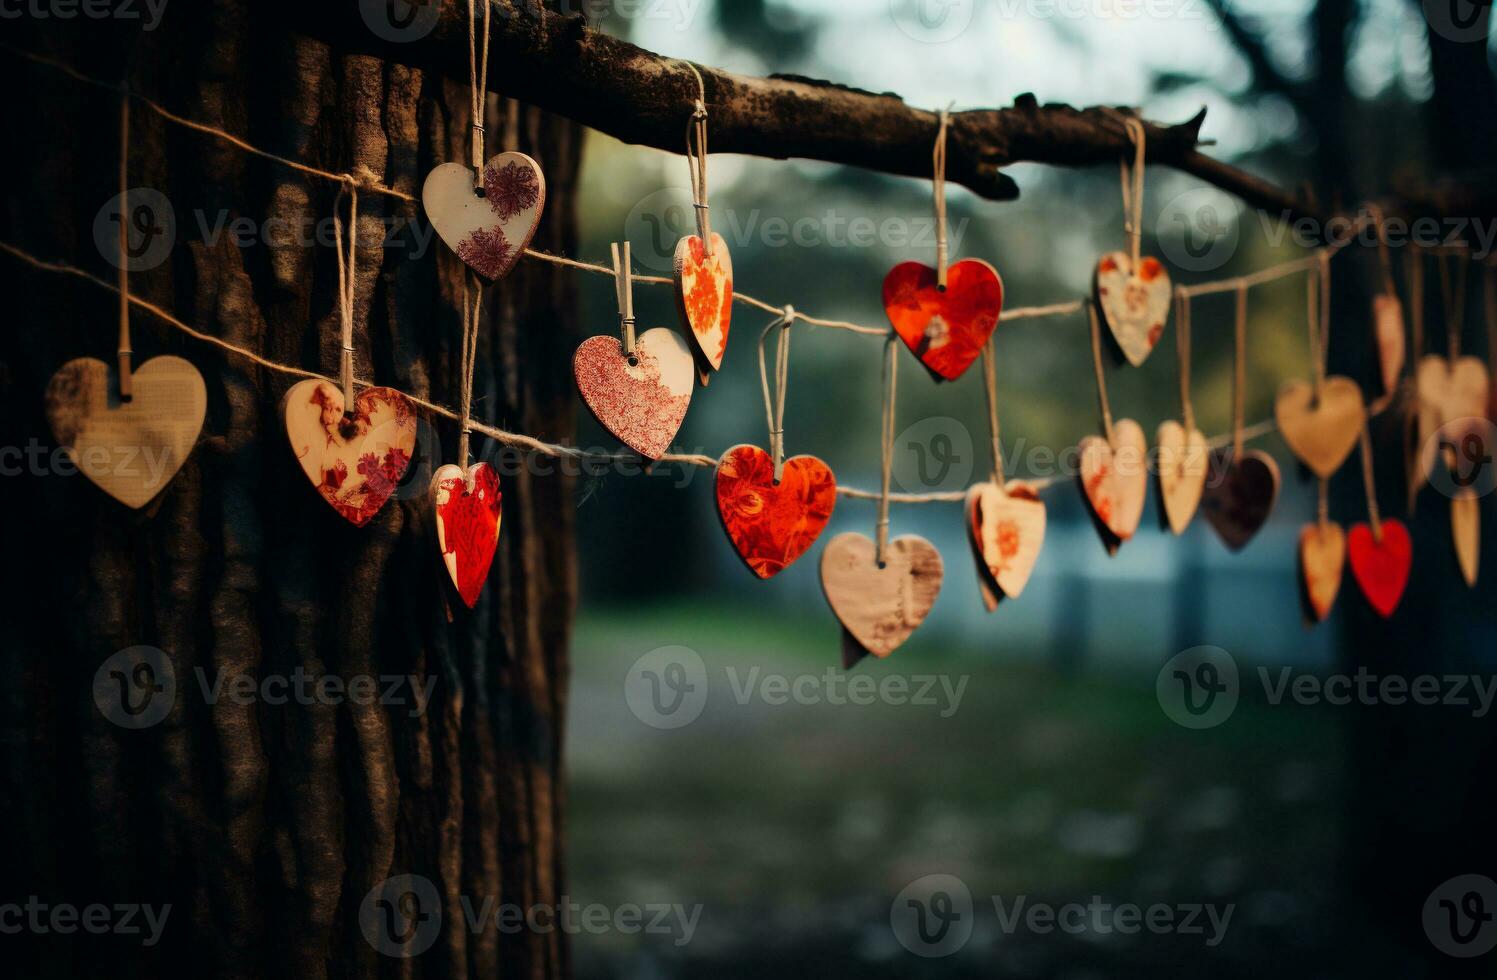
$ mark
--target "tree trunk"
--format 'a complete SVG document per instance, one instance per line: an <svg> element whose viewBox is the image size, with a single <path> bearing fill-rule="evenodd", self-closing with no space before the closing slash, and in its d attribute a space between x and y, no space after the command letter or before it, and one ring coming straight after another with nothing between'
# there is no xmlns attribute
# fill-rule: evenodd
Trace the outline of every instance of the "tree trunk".
<svg viewBox="0 0 1497 980"><path fill-rule="evenodd" d="M0 355L1 445L22 448L22 479L5 479L9 566L5 611L2 811L13 868L0 902L171 904L160 938L24 928L15 976L163 976L184 965L196 976L552 977L568 972L562 933L467 925L462 903L554 904L562 892L560 752L570 623L575 599L572 481L564 475L533 475L511 455L475 439L474 452L502 469L504 512L500 551L476 611L458 601L439 559L426 484L433 466L455 460L456 426L422 422L417 460L397 496L363 529L343 521L310 487L288 446L278 402L295 379L193 340L140 310L132 317L136 366L170 353L195 363L208 385L208 415L193 455L156 501L132 512L77 475L65 478L41 409L48 378L68 358L115 359L115 295L0 256L10 306L9 339ZM413 196L436 163L467 160L467 86L290 34L268 3L218 0L210 4L172 4L154 32L128 21L8 20L6 43L51 56L95 78L116 79L184 116L226 130L272 152L339 174L364 167ZM130 186L160 190L176 217L175 245L164 265L132 275L131 289L201 330L287 364L336 376L339 358L336 255L326 242L283 241L284 229L330 228L338 185L250 155L215 137L170 124L137 105L131 121ZM114 280L94 238L95 215L116 192L118 95L6 54L0 60L11 97L3 110L13 161L0 239ZM416 204L360 193L355 373L450 406L457 405L462 267L438 240L412 244L431 230ZM555 441L571 436L574 398L565 366L574 343L575 294L564 270L526 261L486 294L475 387L475 415ZM574 190L581 138L575 125L521 106L507 130L544 168L549 191L537 248L575 251ZM431 881L440 904L435 944L411 959L384 955L361 927L361 909L386 879L408 873ZM174 684L165 718L139 730L112 723L96 699L95 674L115 652L138 644L159 648ZM376 703L283 694L277 685L237 697L234 677L295 679L299 674L410 678ZM489 152L505 142L505 103L490 101ZM434 685L423 711L409 684ZM236 218L257 229L236 243Z"/></svg>

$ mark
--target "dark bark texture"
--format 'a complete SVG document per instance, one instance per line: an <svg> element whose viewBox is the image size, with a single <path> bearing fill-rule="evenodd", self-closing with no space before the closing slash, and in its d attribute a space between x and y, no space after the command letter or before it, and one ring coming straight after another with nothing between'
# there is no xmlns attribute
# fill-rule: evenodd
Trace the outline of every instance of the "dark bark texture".
<svg viewBox="0 0 1497 980"><path fill-rule="evenodd" d="M209 413L194 454L159 498L138 513L115 503L82 477L57 473L41 400L49 376L70 357L114 358L114 294L0 257L10 310L0 365L0 445L36 449L4 478L7 559L0 804L10 865L0 902L171 904L160 942L147 948L139 935L39 932L0 936L10 976L554 977L568 972L561 934L467 927L460 902L554 903L562 892L560 756L570 622L575 599L572 480L532 473L479 438L473 452L503 468L504 517L500 552L476 611L458 601L439 560L426 484L432 466L455 459L457 430L423 422L417 460L402 491L362 530L344 522L314 492L289 451L278 401L294 380L196 342L141 312L133 317L136 365L167 352L192 360L208 383ZM467 159L467 85L296 34L276 5L240 0L172 4L154 32L123 20L7 20L6 41L131 87L182 114L243 136L255 145L336 173L365 168L413 196L433 165ZM302 238L329 227L338 187L136 110L129 183L163 192L176 215L175 245L163 266L133 275L131 289L201 329L289 364L336 376L339 354L334 249ZM0 52L9 165L0 237L41 257L70 262L113 281L93 234L96 214L116 192L118 96ZM356 315L357 374L450 405L457 405L462 266L435 238L422 252L409 225L430 232L416 204L361 193ZM575 297L566 271L525 262L486 294L474 400L478 417L556 441L572 433L574 402L567 371ZM522 105L511 120L502 99L490 101L489 149L510 138L543 165L549 197L536 247L574 252L573 194L581 144L577 125ZM408 960L379 953L360 930L360 903L387 877L410 873L429 879L441 895L441 932L431 949ZM95 671L116 651L143 643L162 650L176 684L170 713L157 725L132 731L108 721L94 698ZM270 703L279 697L231 698L235 678L295 677L400 676L435 685L423 712L402 683L402 703ZM255 228L241 244L231 230L244 217Z"/></svg>

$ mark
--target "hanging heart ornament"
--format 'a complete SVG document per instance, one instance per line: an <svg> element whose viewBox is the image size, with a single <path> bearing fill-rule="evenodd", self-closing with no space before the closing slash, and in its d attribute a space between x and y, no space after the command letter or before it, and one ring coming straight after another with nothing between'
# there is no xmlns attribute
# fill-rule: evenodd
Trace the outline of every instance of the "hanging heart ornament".
<svg viewBox="0 0 1497 980"><path fill-rule="evenodd" d="M1084 494L1099 528L1104 531L1104 543L1110 552L1115 552L1119 544L1130 539L1137 529L1145 504L1148 478L1147 447L1142 428L1132 419L1122 419L1115 424L1112 442L1097 435L1088 437L1079 444L1079 476Z"/></svg>
<svg viewBox="0 0 1497 980"><path fill-rule="evenodd" d="M1276 460L1260 450L1249 450L1236 457L1228 447L1213 453L1201 508L1208 521L1228 548L1235 551L1244 547L1261 528L1272 511L1280 485L1280 473Z"/></svg>
<svg viewBox="0 0 1497 980"><path fill-rule="evenodd" d="M905 535L888 542L882 567L876 560L876 544L862 534L847 532L835 536L823 550L820 567L823 592L835 615L855 641L874 656L885 657L897 649L926 618L940 590L944 572L942 560L935 547L922 537Z"/></svg>
<svg viewBox="0 0 1497 980"><path fill-rule="evenodd" d="M460 596L469 608L474 607L487 579L499 540L502 511L502 497L498 476L488 464L481 462L471 466L466 479L461 467L454 464L443 465L434 472L429 490L434 508L439 549L445 566Z"/></svg>
<svg viewBox="0 0 1497 980"><path fill-rule="evenodd" d="M989 481L971 486L966 495L967 529L977 562L980 586L985 606L991 612L998 606L1000 595L1013 598L1020 595L1028 581L1042 549L1046 525L1045 505L1031 486L1012 480L1002 488Z"/></svg>
<svg viewBox="0 0 1497 980"><path fill-rule="evenodd" d="M1105 254L1097 265L1094 284L1098 305L1113 336L1128 361L1135 366L1141 365L1148 357L1162 336L1171 300L1171 281L1161 262L1152 257L1142 257L1135 272L1129 253L1116 251Z"/></svg>
<svg viewBox="0 0 1497 980"><path fill-rule="evenodd" d="M1366 522L1353 525L1348 535L1348 556L1354 578L1373 609L1384 618L1390 617L1402 598L1410 573L1412 561L1412 542L1406 527L1397 519L1384 519L1380 522L1381 538L1377 537Z"/></svg>
<svg viewBox="0 0 1497 980"><path fill-rule="evenodd" d="M1158 477L1161 506L1169 528L1176 535L1182 534L1196 513L1202 497L1209 464L1209 451L1206 439L1198 428L1187 429L1180 421L1168 420L1159 425L1156 435L1156 470Z"/></svg>
<svg viewBox="0 0 1497 980"><path fill-rule="evenodd" d="M737 445L726 451L720 459L716 473L716 494L719 514L734 549L758 577L768 579L796 561L819 537L829 520L836 502L836 484L831 470L822 460L805 454L784 460L780 482L773 481L773 461L768 453L753 445Z"/></svg>
<svg viewBox="0 0 1497 980"><path fill-rule="evenodd" d="M1373 313L1381 381L1385 394L1395 391L1405 362L1406 348L1404 322L1401 304L1396 294L1380 293L1373 299Z"/></svg>
<svg viewBox="0 0 1497 980"><path fill-rule="evenodd" d="M544 175L535 160L522 153L510 151L492 156L483 168L480 185L475 187L473 170L459 163L447 163L436 167L426 178L422 193L422 204L436 232L464 263L489 280L499 279L511 270L530 243L538 227L546 195Z"/></svg>
<svg viewBox="0 0 1497 980"><path fill-rule="evenodd" d="M625 356L622 344L616 337L601 335L588 338L576 350L573 366L578 392L601 425L631 449L648 459L656 460L668 450L685 417L694 387L694 365L691 351L677 332L664 328L653 328L637 336L634 353Z"/></svg>
<svg viewBox="0 0 1497 980"><path fill-rule="evenodd" d="M110 388L110 367L95 358L78 358L65 363L52 377L45 392L45 413L52 433L72 464L88 479L129 508L140 508L150 501L169 483L191 453L202 427L206 410L206 388L200 372L189 362L176 356L159 356L142 363L131 372L132 398L122 402Z"/></svg>
<svg viewBox="0 0 1497 980"><path fill-rule="evenodd" d="M883 304L892 327L937 381L956 379L977 359L999 321L1003 299L1003 286L995 268L982 260L968 259L948 265L946 288L939 287L936 269L917 262L902 262L889 271L883 283Z"/></svg>
<svg viewBox="0 0 1497 980"><path fill-rule="evenodd" d="M1333 376L1325 379L1318 392L1311 383L1301 380L1286 381L1280 388L1275 403L1275 418L1278 429L1291 450L1316 476L1326 480L1337 471L1356 446L1366 418L1363 396L1359 385L1349 377Z"/></svg>
<svg viewBox="0 0 1497 980"><path fill-rule="evenodd" d="M1328 522L1307 524L1301 529L1298 545L1298 561L1303 599L1307 612L1314 623L1324 620L1335 601L1341 584L1346 555L1346 536L1340 524Z"/></svg>
<svg viewBox="0 0 1497 980"><path fill-rule="evenodd" d="M409 400L401 393L388 387L371 387L359 392L349 413L345 414L344 395L338 387L322 379L309 379L292 386L281 404L292 451L318 493L343 517L359 527L367 523L395 491L412 459L416 440L416 419Z"/></svg>
<svg viewBox="0 0 1497 980"><path fill-rule="evenodd" d="M725 353L733 304L733 279L731 257L721 234L712 232L713 249L709 254L701 237L696 235L685 236L678 241L674 257L676 295L679 311L688 328L688 337L700 361L712 371L719 370Z"/></svg>

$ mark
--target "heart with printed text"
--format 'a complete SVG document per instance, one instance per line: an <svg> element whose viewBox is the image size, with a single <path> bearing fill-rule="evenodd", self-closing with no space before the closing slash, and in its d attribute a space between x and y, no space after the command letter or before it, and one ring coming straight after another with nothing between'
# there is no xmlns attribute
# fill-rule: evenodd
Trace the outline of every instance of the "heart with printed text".
<svg viewBox="0 0 1497 980"><path fill-rule="evenodd" d="M980 260L968 259L948 265L946 287L939 286L936 269L917 262L902 262L889 271L883 283L883 305L893 329L937 381L957 379L978 357L998 324L1003 302L1003 285L994 267Z"/></svg>

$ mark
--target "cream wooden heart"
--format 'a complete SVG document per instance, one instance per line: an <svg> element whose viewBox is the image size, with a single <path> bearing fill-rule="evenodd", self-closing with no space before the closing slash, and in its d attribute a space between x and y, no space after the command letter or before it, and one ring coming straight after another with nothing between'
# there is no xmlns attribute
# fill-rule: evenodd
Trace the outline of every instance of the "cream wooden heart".
<svg viewBox="0 0 1497 980"><path fill-rule="evenodd" d="M1280 387L1275 404L1275 419L1281 434L1291 450L1314 474L1327 479L1337 471L1356 446L1367 416L1361 390L1355 381L1339 375L1325 378L1317 397L1313 384L1302 380L1288 380Z"/></svg>
<svg viewBox="0 0 1497 980"><path fill-rule="evenodd" d="M1143 257L1135 274L1130 254L1117 251L1103 255L1096 268L1094 285L1098 303L1111 332L1128 361L1136 367L1145 361L1161 337L1168 315L1171 298L1171 281L1162 264L1155 258Z"/></svg>
<svg viewBox="0 0 1497 980"><path fill-rule="evenodd" d="M726 243L720 234L713 232L712 236L713 248L709 256L702 238L696 235L685 236L678 241L674 257L676 295L679 312L687 328L688 336L703 365L711 371L718 371L724 357L731 318L733 298L733 276L731 258Z"/></svg>
<svg viewBox="0 0 1497 980"><path fill-rule="evenodd" d="M45 392L45 414L56 441L80 472L111 496L133 509L146 505L172 479L192 451L203 424L206 408L206 389L201 373L189 362L176 356L159 356L142 363L131 372L132 398L122 403L111 386L109 365L95 358L80 358L65 363L52 377Z"/></svg>
<svg viewBox="0 0 1497 980"><path fill-rule="evenodd" d="M1000 595L1012 598L1019 597L1029 579L1042 548L1046 524L1046 510L1036 491L1027 484L1012 480L1002 489L990 481L971 486L966 496L967 528L977 561L980 588L986 608L991 612L997 607Z"/></svg>
<svg viewBox="0 0 1497 980"><path fill-rule="evenodd" d="M631 449L654 461L668 450L686 414L693 391L694 363L692 353L678 333L665 328L653 328L637 336L633 355L626 356L618 338L602 335L587 338L574 354L574 376L580 395L601 425Z"/></svg>
<svg viewBox="0 0 1497 980"><path fill-rule="evenodd" d="M1193 518L1199 506L1208 469L1209 453L1206 437L1196 428L1186 429L1182 423L1168 419L1159 426L1156 435L1156 465L1161 505L1168 526L1175 535L1182 534Z"/></svg>
<svg viewBox="0 0 1497 980"><path fill-rule="evenodd" d="M926 618L940 590L944 571L941 556L930 542L918 536L904 535L889 542L885 550L885 563L881 568L875 559L875 543L862 534L847 532L835 536L823 550L820 566L823 591L832 610L853 639L874 656L885 657L897 649Z"/></svg>
<svg viewBox="0 0 1497 980"><path fill-rule="evenodd" d="M1305 524L1300 532L1298 553L1302 592L1306 610L1312 621L1318 622L1324 620L1335 600L1341 584L1346 556L1346 539L1344 531L1339 524L1327 521Z"/></svg>
<svg viewBox="0 0 1497 980"><path fill-rule="evenodd" d="M368 387L357 394L350 412L346 414L343 392L335 385L322 379L308 379L293 386L286 394L282 406L290 445L306 476L325 501L343 517L359 527L369 522L396 490L412 458L416 439L416 419L410 402L402 393L387 387Z"/></svg>
<svg viewBox="0 0 1497 980"><path fill-rule="evenodd" d="M1434 430L1444 428L1452 423L1469 421L1471 431L1480 433L1485 422L1489 389L1489 375L1483 362L1474 357L1461 357L1451 366L1443 356L1427 355L1419 362L1416 379L1417 389L1421 405L1430 411L1421 413L1421 442L1434 435ZM1465 429L1445 431L1446 438L1459 439Z"/></svg>
<svg viewBox="0 0 1497 980"><path fill-rule="evenodd" d="M1079 446L1079 476L1084 494L1101 529L1105 531L1104 543L1112 553L1120 543L1131 538L1138 526L1145 503L1148 474L1146 441L1141 427L1132 419L1122 419L1114 425L1114 437L1111 443L1099 436L1087 437Z"/></svg>
<svg viewBox="0 0 1497 980"><path fill-rule="evenodd" d="M507 274L529 245L537 229L546 196L545 178L537 162L525 154L511 151L494 155L484 166L482 176L482 197L478 194L471 168L452 162L438 166L428 175L422 190L422 205L439 236L468 266L492 281Z"/></svg>
<svg viewBox="0 0 1497 980"><path fill-rule="evenodd" d="M1380 372L1384 392L1391 393L1396 389L1405 361L1405 330L1401 304L1396 294L1383 293L1374 297L1374 320Z"/></svg>
<svg viewBox="0 0 1497 980"><path fill-rule="evenodd" d="M1468 586L1474 588L1478 579L1480 552L1480 511L1479 498L1473 493L1464 493L1451 499L1451 516L1452 536L1458 563L1464 580Z"/></svg>

